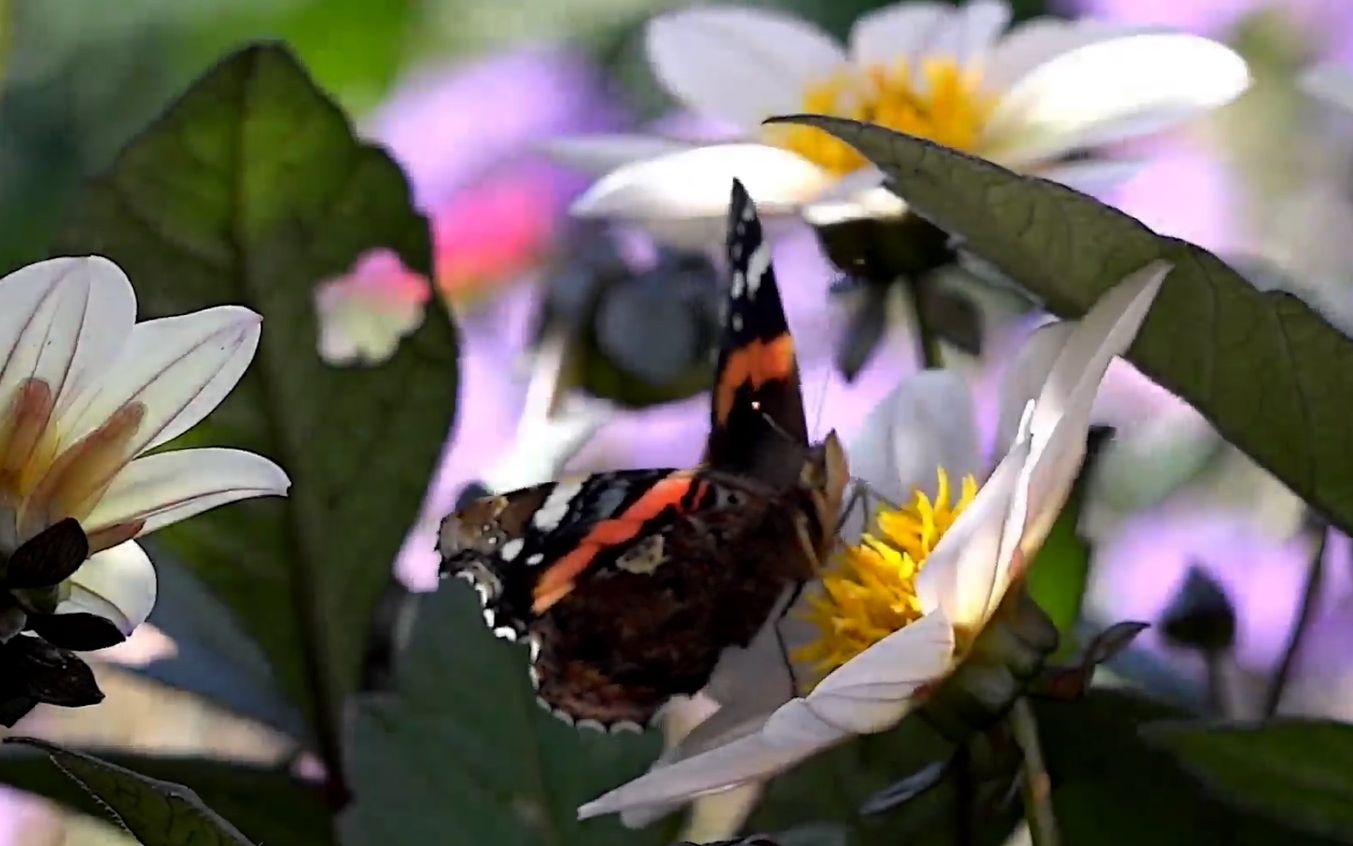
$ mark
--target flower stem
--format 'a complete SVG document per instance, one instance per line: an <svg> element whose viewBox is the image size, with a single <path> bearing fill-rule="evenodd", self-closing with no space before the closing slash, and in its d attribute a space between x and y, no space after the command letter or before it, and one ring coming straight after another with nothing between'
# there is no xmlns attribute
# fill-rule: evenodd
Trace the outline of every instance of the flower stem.
<svg viewBox="0 0 1353 846"><path fill-rule="evenodd" d="M1319 539L1315 552L1309 564L1302 597L1297 614L1293 622L1285 649L1268 689L1263 714L1270 718L1277 712L1306 635L1311 625L1322 589L1324 573L1324 556L1328 534L1327 528L1322 524L1318 525Z"/></svg>
<svg viewBox="0 0 1353 846"><path fill-rule="evenodd" d="M906 292L913 315L919 361L925 369L935 369L943 367L943 359L940 340L936 332L927 322L922 304L925 299L926 288L931 283L922 275L915 275L900 281L900 285Z"/></svg>
<svg viewBox="0 0 1353 846"><path fill-rule="evenodd" d="M1008 719L1016 741L1022 751L1022 789L1025 811L1032 842L1036 846L1059 846L1061 840L1051 800L1051 782L1044 763L1035 716L1026 698L1020 698L1014 703Z"/></svg>

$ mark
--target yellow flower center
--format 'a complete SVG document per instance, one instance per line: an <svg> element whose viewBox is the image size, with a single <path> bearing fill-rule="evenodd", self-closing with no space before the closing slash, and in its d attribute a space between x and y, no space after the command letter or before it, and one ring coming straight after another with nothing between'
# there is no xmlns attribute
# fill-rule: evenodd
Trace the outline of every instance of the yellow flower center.
<svg viewBox="0 0 1353 846"><path fill-rule="evenodd" d="M810 597L806 618L818 630L818 639L793 653L793 660L810 666L821 678L877 642L920 618L922 612L914 583L928 557L955 520L972 501L978 488L972 475L964 477L956 502L947 472L941 467L937 472L937 492L933 499L919 489L910 503L896 509L882 507L875 516L872 532L865 533L858 545L850 546L837 556L822 577L822 592Z"/></svg>
<svg viewBox="0 0 1353 846"><path fill-rule="evenodd" d="M863 71L842 72L809 87L803 98L804 112L854 119L927 139L961 151L974 151L985 122L995 104L995 98L980 91L980 71L946 58L922 59L918 73L905 61L891 67L873 66ZM787 125L771 127L771 141L801 155L831 172L842 176L867 164L854 149L817 128Z"/></svg>

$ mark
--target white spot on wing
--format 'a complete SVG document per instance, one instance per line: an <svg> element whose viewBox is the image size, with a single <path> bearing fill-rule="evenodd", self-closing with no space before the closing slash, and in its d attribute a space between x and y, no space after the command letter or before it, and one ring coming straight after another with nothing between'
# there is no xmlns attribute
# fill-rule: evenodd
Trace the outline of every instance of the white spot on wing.
<svg viewBox="0 0 1353 846"><path fill-rule="evenodd" d="M539 564L543 561L544 557L543 553L536 552L526 558L526 564L529 566L535 566Z"/></svg>
<svg viewBox="0 0 1353 846"><path fill-rule="evenodd" d="M741 331L743 327L742 315L736 313L731 316L730 322L735 331Z"/></svg>
<svg viewBox="0 0 1353 846"><path fill-rule="evenodd" d="M483 610L483 618L486 626L493 630L496 622L496 613L494 609L485 607Z"/></svg>
<svg viewBox="0 0 1353 846"><path fill-rule="evenodd" d="M631 721L625 720L614 723L609 727L609 731L614 734L628 733L639 734L643 733L643 729L638 723Z"/></svg>
<svg viewBox="0 0 1353 846"><path fill-rule="evenodd" d="M517 631L509 626L498 627L493 629L493 634L498 637L511 642L517 641Z"/></svg>
<svg viewBox="0 0 1353 846"><path fill-rule="evenodd" d="M771 259L768 245L764 242L757 246L748 259L746 275L747 299L754 299L757 294L759 287L770 267Z"/></svg>
<svg viewBox="0 0 1353 846"><path fill-rule="evenodd" d="M540 682L539 673L537 669L534 665L528 666L528 675L533 689L538 689Z"/></svg>
<svg viewBox="0 0 1353 846"><path fill-rule="evenodd" d="M520 538L514 538L504 543L499 553L500 557L505 561L513 561L521 551L524 545L524 539Z"/></svg>
<svg viewBox="0 0 1353 846"><path fill-rule="evenodd" d="M556 483L549 496L532 517L532 526L543 531L551 531L557 527L567 514L571 501L581 490L586 481L586 477L579 477L575 479L563 479Z"/></svg>
<svg viewBox="0 0 1353 846"><path fill-rule="evenodd" d="M529 640L530 659L533 664L538 659L541 648L539 637L531 637Z"/></svg>
<svg viewBox="0 0 1353 846"><path fill-rule="evenodd" d="M553 715L568 725L573 726L574 724L574 718L562 709L552 710Z"/></svg>
<svg viewBox="0 0 1353 846"><path fill-rule="evenodd" d="M601 722L597 720L588 718L577 721L576 728L591 730L599 732L604 732L605 728Z"/></svg>

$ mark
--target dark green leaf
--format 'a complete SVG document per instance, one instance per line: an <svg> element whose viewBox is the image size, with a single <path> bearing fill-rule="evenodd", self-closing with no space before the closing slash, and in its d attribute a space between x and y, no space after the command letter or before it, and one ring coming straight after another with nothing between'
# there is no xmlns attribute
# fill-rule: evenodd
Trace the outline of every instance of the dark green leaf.
<svg viewBox="0 0 1353 846"><path fill-rule="evenodd" d="M247 48L212 70L120 155L109 172L94 182L56 245L56 253L100 253L117 260L135 283L144 317L162 316L224 303L243 303L265 316L263 339L252 369L223 406L184 440L242 447L277 459L294 482L289 500L252 501L216 511L157 533L156 539L189 566L232 611L266 654L285 693L307 716L330 768L337 768L339 711L357 683L372 613L406 531L413 520L451 420L456 393L455 334L442 310L430 306L423 326L388 363L376 368L336 369L323 364L315 352L317 325L311 297L316 282L346 270L367 248L390 247L412 268L429 275L431 259L426 223L412 207L404 177L384 152L358 141L345 117L316 87L285 49L267 46Z"/></svg>
<svg viewBox="0 0 1353 846"><path fill-rule="evenodd" d="M1098 689L1076 703L1040 702L1035 705L1047 764L1053 783L1053 803L1066 844L1094 843L1100 846L1139 846L1143 844L1211 844L1243 846L1268 846L1279 843L1306 846L1335 842L1302 834L1279 821L1272 822L1212 800L1162 751L1152 747L1138 733L1145 723L1179 717L1178 712L1125 693Z"/></svg>
<svg viewBox="0 0 1353 846"><path fill-rule="evenodd" d="M1353 726L1334 722L1284 720L1258 725L1211 726L1192 724L1164 724L1147 727L1143 733L1147 741L1172 754L1186 770L1196 774L1214 794L1247 810L1263 813L1278 821L1353 843Z"/></svg>
<svg viewBox="0 0 1353 846"><path fill-rule="evenodd" d="M851 144L883 169L897 194L939 226L962 237L968 248L993 262L1064 317L1081 316L1101 294L1127 274L1158 258L1175 265L1128 356L1148 375L1193 404L1221 433L1347 531L1353 527L1353 453L1346 422L1353 417L1353 343L1296 297L1276 292L1261 292L1212 254L1186 242L1159 236L1134 219L1073 190L1036 178L1019 176L995 165L922 140L851 121L806 115L792 120L819 126Z"/></svg>
<svg viewBox="0 0 1353 846"><path fill-rule="evenodd" d="M220 762L164 759L141 759L123 754L115 757L122 764L31 738L8 738L7 743L32 747L45 754L37 755L10 748L0 758L0 777L8 784L43 795L123 828L147 846L181 846L185 844L248 846L254 843L327 844L325 815L317 797L283 775ZM198 779L208 798L224 800L217 806L225 811L241 811L240 824L251 823L252 840L205 802L193 789L128 768L123 763L171 772L173 778ZM269 817L260 813L262 803L272 809Z"/></svg>
<svg viewBox="0 0 1353 846"><path fill-rule="evenodd" d="M662 822L638 833L625 830L614 817L577 822L576 806L640 774L659 751L656 736L608 735L569 727L537 706L527 675L527 649L492 637L483 624L477 600L469 586L457 581L422 599L409 648L397 670L397 695L364 695L354 718L349 761L356 801L342 821L344 843L351 846L450 842L526 846L540 843L638 846L670 843L673 830Z"/></svg>

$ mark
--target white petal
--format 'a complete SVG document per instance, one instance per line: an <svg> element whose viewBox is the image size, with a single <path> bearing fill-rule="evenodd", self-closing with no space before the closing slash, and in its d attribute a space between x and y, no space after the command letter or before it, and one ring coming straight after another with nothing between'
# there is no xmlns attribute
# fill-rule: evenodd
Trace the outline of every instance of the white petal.
<svg viewBox="0 0 1353 846"><path fill-rule="evenodd" d="M136 307L135 296L129 280L117 265L99 255L80 258L57 258L29 265L0 279L0 414L12 391L22 380L32 377L48 382L60 408L67 404L74 393L94 380L121 348L132 329Z"/></svg>
<svg viewBox="0 0 1353 846"><path fill-rule="evenodd" d="M979 490L974 500L952 525L929 556L917 580L917 589L923 608L942 610L954 627L974 632L985 623L989 609L999 602L1011 562L1002 560L1004 542L1010 533L1007 524L1021 484L1026 481L1025 467L1029 456L1029 439L1019 437Z"/></svg>
<svg viewBox="0 0 1353 846"><path fill-rule="evenodd" d="M92 512L83 522L87 533L120 524L143 520L145 524L140 534L145 534L218 506L246 498L285 495L291 482L282 469L266 458L246 451L220 448L198 448L159 453L134 460L119 473Z"/></svg>
<svg viewBox="0 0 1353 846"><path fill-rule="evenodd" d="M1064 53L1031 70L1002 96L986 127L981 145L982 155L1014 166L1045 160L1074 149L1130 138L1166 128L1231 101L1249 87L1250 75L1243 58L1222 44L1188 34L1140 34L1098 42Z"/></svg>
<svg viewBox="0 0 1353 846"><path fill-rule="evenodd" d="M1009 23L1011 15L1009 7L1003 0L970 0L966 4L956 9L931 42L927 52L933 56L953 58L963 66L987 55Z"/></svg>
<svg viewBox="0 0 1353 846"><path fill-rule="evenodd" d="M1005 92L1036 67L1061 54L1097 42L1139 33L1145 30L1137 26L1127 26L1088 19L1070 20L1051 17L1038 17L1017 24L1000 41L985 60L983 78L985 89L995 92Z"/></svg>
<svg viewBox="0 0 1353 846"><path fill-rule="evenodd" d="M827 724L858 734L883 731L897 724L915 705L914 696L919 689L943 676L953 664L955 642L953 629L942 611L936 610L878 642L824 678L803 701L807 709ZM781 738L786 731L787 709L781 709L767 721L764 733L773 739Z"/></svg>
<svg viewBox="0 0 1353 846"><path fill-rule="evenodd" d="M1097 195L1115 188L1137 175L1148 164L1142 160L1120 159L1090 159L1086 160L1051 165L1041 168L1036 172L1037 176L1065 185L1083 193Z"/></svg>
<svg viewBox="0 0 1353 846"><path fill-rule="evenodd" d="M694 146L692 142L649 135L629 134L560 137L548 140L541 145L544 152L553 160L567 167L574 168L589 174L600 176L624 165L684 150Z"/></svg>
<svg viewBox="0 0 1353 846"><path fill-rule="evenodd" d="M956 10L949 4L923 0L919 2L902 2L875 9L857 18L850 32L850 57L856 64L864 66L877 65L893 66L903 61L911 62L921 57Z"/></svg>
<svg viewBox="0 0 1353 846"><path fill-rule="evenodd" d="M696 112L734 123L747 130L755 130L767 116L800 112L807 87L840 71L847 64L844 53L831 37L808 22L786 14L760 9L726 7L689 9L659 16L647 28L647 54L654 73L670 92Z"/></svg>
<svg viewBox="0 0 1353 846"><path fill-rule="evenodd" d="M1053 367L1075 328L1074 321L1051 321L1037 328L1023 341L1003 376L1000 393L1000 407L996 446L1003 452L1009 449L1015 438L1017 429L1028 403L1037 398L1042 391Z"/></svg>
<svg viewBox="0 0 1353 846"><path fill-rule="evenodd" d="M261 316L243 307L221 306L189 314L138 323L120 357L114 362L104 383L75 399L68 421L63 421L63 442L73 441L99 426L115 411L130 401L142 402L147 409L132 446L135 453L165 442L188 430L214 409L234 387L252 360L259 339Z"/></svg>
<svg viewBox="0 0 1353 846"><path fill-rule="evenodd" d="M1065 502L1080 469L1095 395L1111 361L1130 347L1171 266L1158 260L1130 275L1103 296L1077 324L1063 346L1038 397L1031 424L1032 451L1028 498L1028 518L1020 548L1028 555L1040 545Z"/></svg>
<svg viewBox="0 0 1353 846"><path fill-rule="evenodd" d="M640 221L672 219L700 219L716 221L720 229L724 226L733 178L743 181L762 215L790 212L822 192L832 181L832 177L807 159L781 148L758 144L724 144L704 146L623 166L604 177L574 203L571 212L582 217L614 217Z"/></svg>
<svg viewBox="0 0 1353 846"><path fill-rule="evenodd" d="M1353 72L1346 68L1330 64L1318 64L1305 72L1299 79L1299 87L1309 94L1353 112Z"/></svg>
<svg viewBox="0 0 1353 846"><path fill-rule="evenodd" d="M58 605L57 613L83 612L97 614L115 623L125 636L149 617L156 598L157 582L154 566L136 541L128 541L90 556L69 580L70 596Z"/></svg>
<svg viewBox="0 0 1353 846"><path fill-rule="evenodd" d="M629 809L669 804L726 788L745 782L767 778L785 770L836 742L845 739L849 735L820 726L817 734L801 735L801 743L772 742L759 731L729 743L648 773L580 807L577 815L582 819Z"/></svg>
<svg viewBox="0 0 1353 846"><path fill-rule="evenodd" d="M1072 330L1057 330L1065 334L1037 397L1031 429L1036 444L1049 431L1053 423L1074 403L1087 403L1091 401L1109 365L1115 357L1125 352L1133 341L1171 267L1167 262L1155 261L1132 273L1102 295L1083 317L1072 323Z"/></svg>
<svg viewBox="0 0 1353 846"><path fill-rule="evenodd" d="M932 491L935 485L937 468L943 467L954 480L979 471L981 460L972 394L964 378L953 370L927 370L904 379L890 395L871 411L848 451L851 473L894 504L908 501L916 490ZM862 514L856 514L842 529L846 538L859 535Z"/></svg>
<svg viewBox="0 0 1353 846"><path fill-rule="evenodd" d="M871 165L857 170L843 177L823 190L814 201L803 209L803 216L811 225L820 226L852 220L889 218L901 216L907 208L903 200L887 188L882 187L884 176L879 169Z"/></svg>

